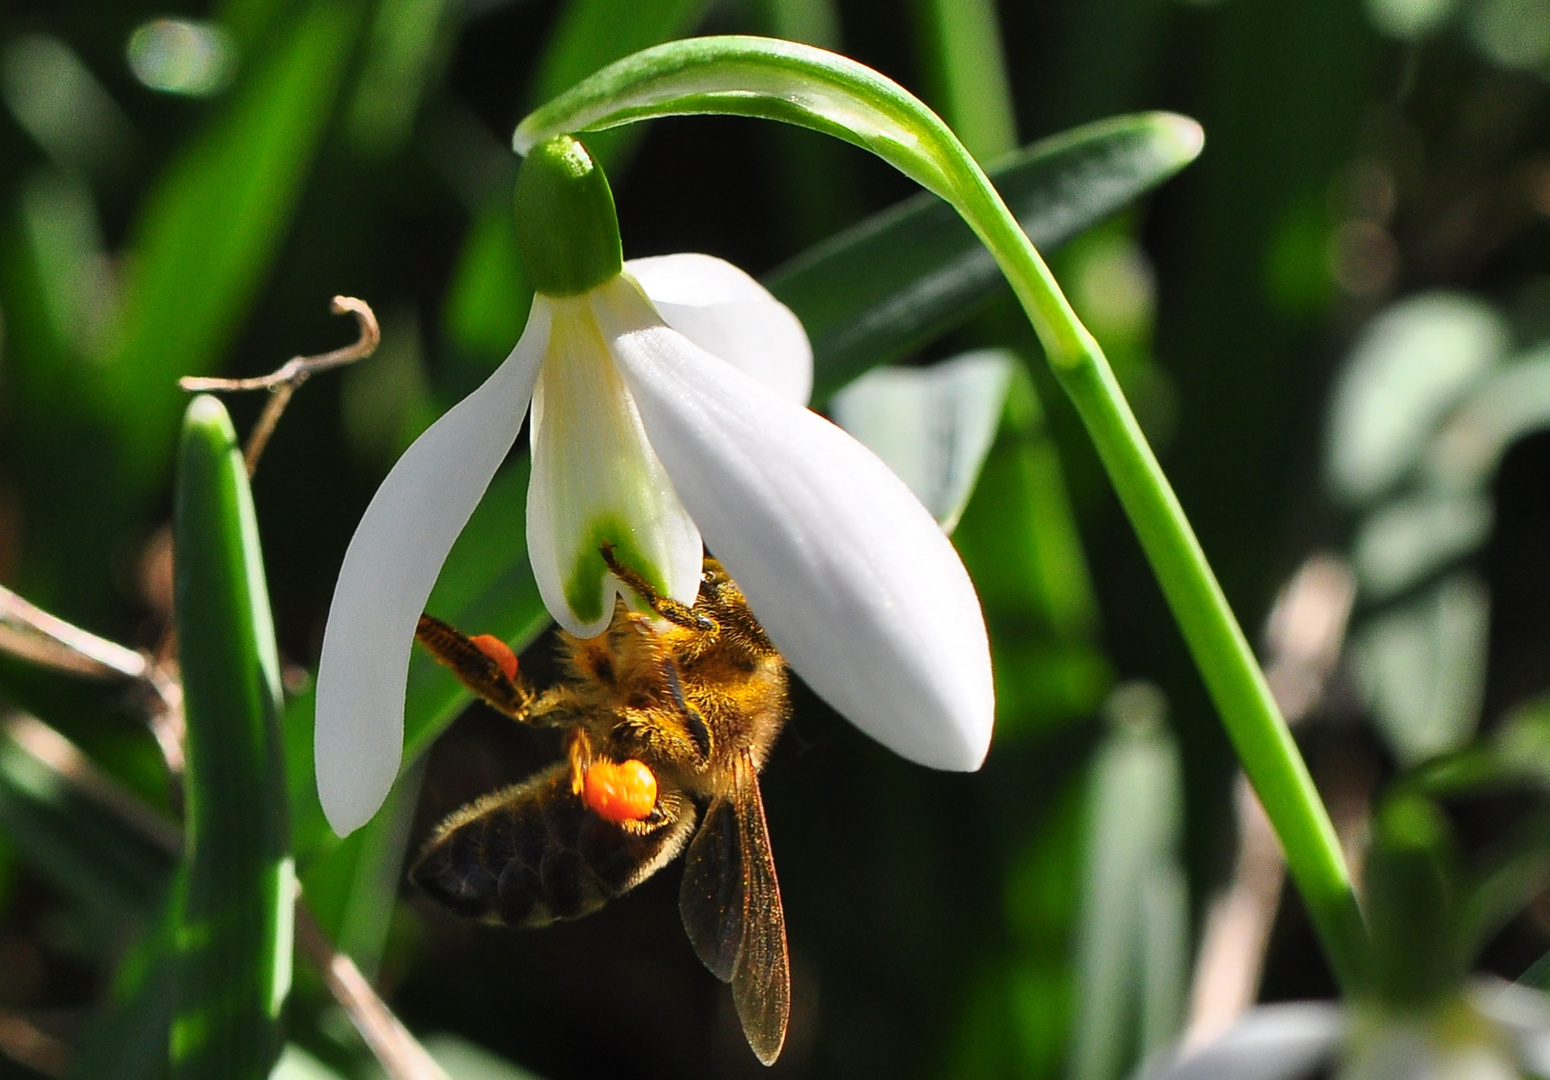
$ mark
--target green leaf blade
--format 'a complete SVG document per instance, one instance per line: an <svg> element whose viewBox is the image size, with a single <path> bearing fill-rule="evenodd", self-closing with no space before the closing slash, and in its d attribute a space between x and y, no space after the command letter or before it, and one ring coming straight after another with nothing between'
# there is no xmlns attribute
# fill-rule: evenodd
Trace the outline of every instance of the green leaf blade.
<svg viewBox="0 0 1550 1080"><path fill-rule="evenodd" d="M187 827L184 870L177 917L177 1009L170 1037L174 1077L265 1078L279 1053L279 1009L289 988L294 870L290 854L286 788L279 739L280 690L277 654L247 476L226 411L214 398L200 397L188 409L180 448L175 510L176 608L187 721L186 758Z"/></svg>
<svg viewBox="0 0 1550 1080"><path fill-rule="evenodd" d="M823 404L833 392L873 366L902 357L963 322L989 298L1007 287L994 259L950 205L923 193L856 225L772 271L763 282L801 318L813 342L815 370L814 403ZM1031 144L994 168L989 175L1035 246L1049 251L1106 218L1178 172L1198 155L1204 139L1196 122L1176 114L1156 112L1109 118Z"/></svg>
<svg viewBox="0 0 1550 1080"><path fill-rule="evenodd" d="M1071 1080L1118 1080L1137 1062L1163 1049L1178 1036L1188 978L1188 893L1179 856L1182 827L1183 786L1177 747L1163 722L1164 698L1154 687L1136 682L1115 690L1108 707L1114 725L1094 760L1089 800L1088 853L1076 947L1077 1006L1071 1038Z"/></svg>

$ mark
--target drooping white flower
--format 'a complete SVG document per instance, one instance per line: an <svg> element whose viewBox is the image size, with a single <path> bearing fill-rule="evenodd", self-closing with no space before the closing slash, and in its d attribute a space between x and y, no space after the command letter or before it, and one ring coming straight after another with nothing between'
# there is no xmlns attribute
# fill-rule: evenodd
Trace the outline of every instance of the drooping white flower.
<svg viewBox="0 0 1550 1080"><path fill-rule="evenodd" d="M936 768L977 769L988 748L994 707L988 645L977 597L961 562L933 518L879 458L805 405L811 386L811 348L796 317L742 271L708 255L678 255L619 264L615 224L612 261L588 257L533 276L538 289L524 333L509 357L483 385L439 420L405 453L375 495L347 551L326 628L318 679L315 751L320 800L333 828L342 835L365 823L382 803L400 767L405 683L416 622L447 553L508 452L531 405L532 472L527 511L528 550L545 605L564 629L585 638L605 629L621 586L601 561L602 542L664 594L692 604L698 589L704 545L720 560L793 670L845 717L904 756ZM546 153L559 162L561 202L578 176L602 190L611 221L612 197L580 145L569 139L533 151L522 176ZM529 262L570 258L549 234L532 239L519 230Z"/></svg>

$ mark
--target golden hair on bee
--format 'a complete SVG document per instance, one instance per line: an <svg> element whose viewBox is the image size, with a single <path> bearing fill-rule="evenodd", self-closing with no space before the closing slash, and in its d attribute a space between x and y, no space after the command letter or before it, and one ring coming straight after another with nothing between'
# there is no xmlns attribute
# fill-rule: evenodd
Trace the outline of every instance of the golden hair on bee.
<svg viewBox="0 0 1550 1080"><path fill-rule="evenodd" d="M499 711L524 724L561 729L566 758L517 784L485 796L455 811L435 829L409 874L432 897L464 917L528 928L583 916L624 894L687 849L679 906L685 929L699 957L720 980L729 983L749 1045L764 1064L774 1063L782 1048L789 1011L789 971L783 915L757 777L788 715L786 667L735 584L714 559L706 559L698 595L692 607L662 596L604 545L601 556L614 576L637 595L649 613L630 610L620 599L606 632L588 640L561 632L562 674L556 685L538 693L527 685L509 648L485 636L470 638L429 615L421 616L417 637L463 684Z"/></svg>

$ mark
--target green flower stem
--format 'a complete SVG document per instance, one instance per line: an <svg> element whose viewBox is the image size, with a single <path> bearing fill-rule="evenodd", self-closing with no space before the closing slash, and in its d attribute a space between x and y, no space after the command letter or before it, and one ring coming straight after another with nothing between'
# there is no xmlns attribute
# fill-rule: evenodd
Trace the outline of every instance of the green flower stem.
<svg viewBox="0 0 1550 1080"><path fill-rule="evenodd" d="M1366 946L1366 930L1332 824L1260 669L1176 497L1136 422L1099 346L1073 311L1050 271L980 167L938 116L899 85L850 59L796 43L749 37L711 37L674 42L635 54L605 68L530 115L518 128L513 142L520 153L555 134L605 128L658 116L712 113L764 117L819 130L871 151L950 202L990 250L1033 324L1061 383L1084 421L1167 598L1244 767L1282 843L1289 868L1344 988L1355 989Z"/></svg>
<svg viewBox="0 0 1550 1080"><path fill-rule="evenodd" d="M1367 934L1332 823L1262 673L1179 502L1141 430L1099 345L1076 316L1043 260L978 167L963 169L958 207L998 261L1045 346L1053 370L1084 423L1167 598L1243 766L1282 843L1290 872L1311 914L1339 980L1348 991L1355 986Z"/></svg>

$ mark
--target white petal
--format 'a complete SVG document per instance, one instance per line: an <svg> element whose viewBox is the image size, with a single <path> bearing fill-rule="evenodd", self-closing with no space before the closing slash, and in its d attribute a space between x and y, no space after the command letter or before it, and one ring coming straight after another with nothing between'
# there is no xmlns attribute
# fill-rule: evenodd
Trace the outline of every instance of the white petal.
<svg viewBox="0 0 1550 1080"><path fill-rule="evenodd" d="M809 338L795 314L746 273L728 262L708 255L689 253L630 260L624 266L633 274L666 323L707 352L725 360L789 401L806 406L811 395L813 360Z"/></svg>
<svg viewBox="0 0 1550 1080"><path fill-rule="evenodd" d="M884 463L849 435L812 412L783 399L666 328L629 329L604 319L604 327L654 446L714 554L742 588L776 646L816 692L863 730L910 759L939 768L971 771L982 763L991 735L994 701L986 631L975 591L957 554L932 517ZM625 307L622 296L605 310L611 314Z"/></svg>
<svg viewBox="0 0 1550 1080"><path fill-rule="evenodd" d="M476 390L431 426L403 455L378 490L349 544L335 590L322 646L316 694L315 761L319 797L330 825L343 836L370 820L397 777L402 751L404 693L416 623L446 556L517 436L549 336L549 302L536 297L523 336L507 360Z"/></svg>
<svg viewBox="0 0 1550 1080"><path fill-rule="evenodd" d="M701 537L650 445L629 393L607 350L587 297L553 300L553 331L533 400L532 426L533 468L528 494L527 531L530 558L545 605L565 629L582 638L601 634L612 617L618 583L607 572L598 549L605 540L613 545L620 562L645 576L659 591L690 604L697 595L702 563ZM640 316L659 327L655 314L646 309Z"/></svg>

